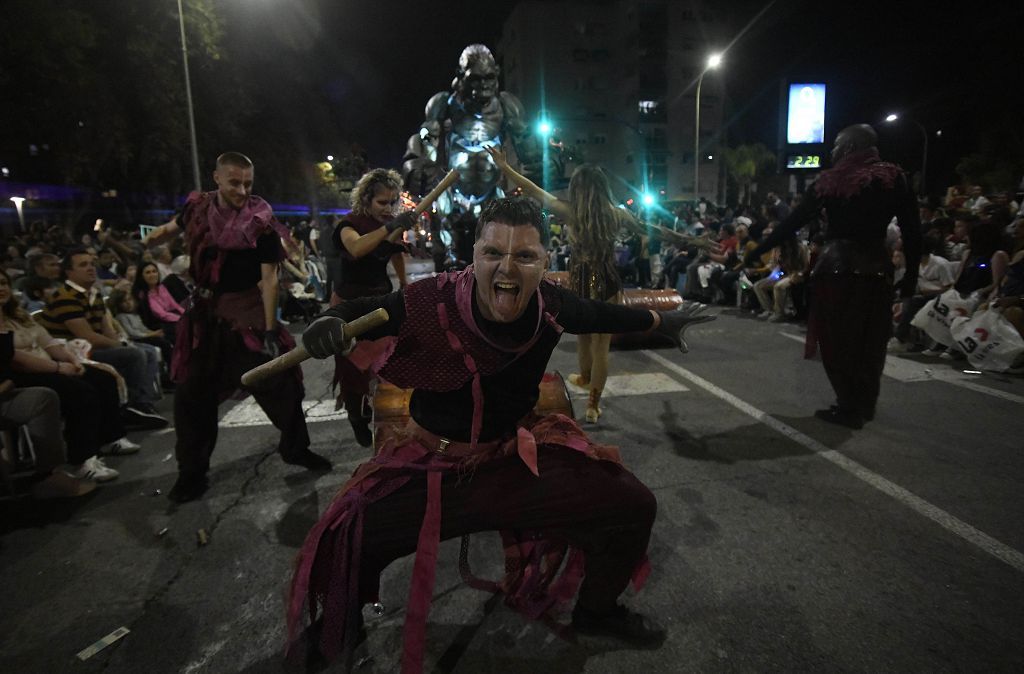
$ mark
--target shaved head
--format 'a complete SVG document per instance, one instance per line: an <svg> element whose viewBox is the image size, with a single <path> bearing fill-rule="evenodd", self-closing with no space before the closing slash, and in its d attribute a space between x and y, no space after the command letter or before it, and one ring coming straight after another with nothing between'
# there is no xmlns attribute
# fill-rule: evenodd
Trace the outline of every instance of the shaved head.
<svg viewBox="0 0 1024 674"><path fill-rule="evenodd" d="M877 133L869 124L855 124L841 130L836 138L832 152L833 163L852 153L875 147L877 143Z"/></svg>

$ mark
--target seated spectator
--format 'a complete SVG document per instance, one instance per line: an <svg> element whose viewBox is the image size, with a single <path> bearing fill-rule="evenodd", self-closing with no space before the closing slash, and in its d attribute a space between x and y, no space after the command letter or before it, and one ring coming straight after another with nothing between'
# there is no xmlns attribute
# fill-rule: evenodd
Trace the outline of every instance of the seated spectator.
<svg viewBox="0 0 1024 674"><path fill-rule="evenodd" d="M171 251L167 245L160 245L152 248L152 260L157 266L159 277L157 282L161 281L172 273L171 267L172 259Z"/></svg>
<svg viewBox="0 0 1024 674"><path fill-rule="evenodd" d="M118 289L113 291L107 301L108 307L119 327L134 342L151 345L159 349L162 363L161 374L161 379L165 387L169 387L170 381L169 370L173 352L173 343L166 337L163 328L152 329L146 325L142 318L137 312L138 305L134 297L128 292Z"/></svg>
<svg viewBox="0 0 1024 674"><path fill-rule="evenodd" d="M20 426L26 431L31 442L34 458L31 494L38 499L72 497L84 495L95 489L95 483L90 480L73 478L61 469L67 460L64 441L61 432L62 424L59 398L53 390L41 387L16 388L11 378L11 365L14 355L14 336L3 324L4 307L0 304L0 427L8 431ZM13 463L17 456L8 456Z"/></svg>
<svg viewBox="0 0 1024 674"><path fill-rule="evenodd" d="M724 269L719 273L712 276L712 280L716 283L724 298L728 299L735 296L737 283L743 271L743 260L747 252L754 249L758 244L750 237L749 228L753 221L744 216L740 216L735 219L735 233L737 241L736 250L736 262L728 269Z"/></svg>
<svg viewBox="0 0 1024 674"><path fill-rule="evenodd" d="M161 329L165 337L173 345L176 335L176 327L184 313L183 307L175 301L168 290L160 281L160 272L156 263L142 263L132 288L132 295L137 304L137 310L145 325L151 329Z"/></svg>
<svg viewBox="0 0 1024 674"><path fill-rule="evenodd" d="M953 286L962 298L973 297L977 305L995 297L1000 286L1008 257L1007 253L1002 249L1004 245L1002 228L993 220L975 220L968 231L967 240L968 247L965 252ZM922 353L932 356L937 355L945 359L963 358L957 347L941 343L937 343Z"/></svg>
<svg viewBox="0 0 1024 674"><path fill-rule="evenodd" d="M162 282L171 296L179 305L183 305L187 298L191 295L194 285L189 275L190 258L186 255L179 255L172 260L171 265L171 272Z"/></svg>
<svg viewBox="0 0 1024 674"><path fill-rule="evenodd" d="M950 289L954 282L953 273L940 254L944 249L944 242L935 235L923 237L917 287L914 295L901 301L894 309L894 314L897 324L894 335L889 344L889 351L896 353L911 350L917 341L912 341L912 330L911 321L915 314L932 299Z"/></svg>
<svg viewBox="0 0 1024 674"><path fill-rule="evenodd" d="M686 270L685 298L705 302L712 302L720 292L711 283L711 278L715 271L722 269L726 266L735 264L738 241L733 225L723 225L718 229L717 246L700 255L695 262L690 264Z"/></svg>
<svg viewBox="0 0 1024 674"><path fill-rule="evenodd" d="M1001 270L994 270L1002 279L993 298L979 308L983 309L994 308L1001 309L1003 317L1024 337L1024 219L1018 217L1011 225L1010 229L1013 234L1013 243L1012 250ZM1019 361L1008 371L1015 374L1024 373L1024 362Z"/></svg>
<svg viewBox="0 0 1024 674"><path fill-rule="evenodd" d="M14 283L14 289L21 291L24 296L24 303L29 313L43 308L53 292L61 286L59 257L49 253L39 253L31 256L27 261L28 272Z"/></svg>
<svg viewBox="0 0 1024 674"><path fill-rule="evenodd" d="M90 479L73 477L62 469L66 461L65 444L60 431L62 423L59 398L54 390L42 387L14 388L12 381L8 379L0 382L0 424L7 426L23 426L28 432L35 458L33 468L31 495L37 499L64 498L78 497L92 492L97 484Z"/></svg>
<svg viewBox="0 0 1024 674"><path fill-rule="evenodd" d="M120 401L115 378L102 370L84 365L67 349L34 320L14 299L6 274L0 271L0 305L2 313L2 330L12 333L14 352L11 364L11 380L20 388L40 386L54 390L59 398L64 420L64 435L72 477L100 482L111 480L118 476L118 472L106 466L98 455L104 448L109 454L130 454L138 451L140 446L127 439L120 412Z"/></svg>
<svg viewBox="0 0 1024 674"><path fill-rule="evenodd" d="M98 281L106 286L113 287L121 278L117 272L116 259L115 254L110 249L104 248L97 251L96 266L96 272Z"/></svg>
<svg viewBox="0 0 1024 674"><path fill-rule="evenodd" d="M125 423L150 428L163 428L169 423L156 412L152 405L160 396L159 386L154 390L153 382L159 379L159 363L152 362L144 351L131 345L127 339L122 340L114 326L114 322L95 286L96 277L93 259L83 248L77 248L68 252L61 264L67 279L40 315L38 321L51 335L67 339L82 338L92 346L91 356L94 360L110 364L125 380L128 390L128 403L123 410Z"/></svg>
<svg viewBox="0 0 1024 674"><path fill-rule="evenodd" d="M778 249L777 268L768 276L754 283L754 290L763 310L761 317L773 322L785 321L786 315L785 310L788 291L792 286L803 283L808 273L809 259L809 249L794 236L784 241ZM767 296L769 288L772 292L772 297Z"/></svg>

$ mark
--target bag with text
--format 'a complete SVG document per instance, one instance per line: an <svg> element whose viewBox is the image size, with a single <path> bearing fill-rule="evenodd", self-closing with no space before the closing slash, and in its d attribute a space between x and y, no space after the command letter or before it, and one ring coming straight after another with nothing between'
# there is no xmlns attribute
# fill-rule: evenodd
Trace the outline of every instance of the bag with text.
<svg viewBox="0 0 1024 674"><path fill-rule="evenodd" d="M1002 372L1014 367L1016 361L1024 355L1024 340L1013 325L1003 317L998 308L978 312L969 318L954 318L951 332L958 346L966 355L969 363L978 369L997 372Z"/></svg>
<svg viewBox="0 0 1024 674"><path fill-rule="evenodd" d="M979 302L973 295L965 299L954 289L950 289L937 297L921 308L911 321L911 325L922 330L932 339L941 344L949 346L954 340L951 331L951 326L954 319L970 317Z"/></svg>

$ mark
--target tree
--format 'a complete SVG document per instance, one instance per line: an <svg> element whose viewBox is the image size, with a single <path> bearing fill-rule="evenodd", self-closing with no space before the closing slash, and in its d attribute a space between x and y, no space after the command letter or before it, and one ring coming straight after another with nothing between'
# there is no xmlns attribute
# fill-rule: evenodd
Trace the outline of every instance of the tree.
<svg viewBox="0 0 1024 674"><path fill-rule="evenodd" d="M730 180L736 188L738 204L749 204L751 185L774 166L777 156L761 143L754 144L743 144L735 148L726 148L723 153L724 163Z"/></svg>

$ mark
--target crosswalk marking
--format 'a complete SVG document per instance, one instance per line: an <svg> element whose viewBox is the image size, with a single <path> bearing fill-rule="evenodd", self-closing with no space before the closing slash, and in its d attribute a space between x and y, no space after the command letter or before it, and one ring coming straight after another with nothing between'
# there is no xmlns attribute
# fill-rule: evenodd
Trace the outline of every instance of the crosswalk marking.
<svg viewBox="0 0 1024 674"><path fill-rule="evenodd" d="M635 373L609 376L603 394L603 398L683 392L690 390L677 380L662 373ZM219 423L221 428L234 428L271 425L269 420L251 396L237 404L225 413ZM334 411L335 399L307 400L303 402L307 423L319 423L347 419L346 410ZM569 385L568 388L573 398L586 398L589 392Z"/></svg>
<svg viewBox="0 0 1024 674"><path fill-rule="evenodd" d="M908 359L891 356L887 356L883 374L888 377L906 383L926 381L940 381L1012 402L1020 404L1024 403L1024 397L977 383L978 375L967 374L961 371L931 364L918 362ZM803 336L783 331L779 331L782 336L803 343L805 340Z"/></svg>
<svg viewBox="0 0 1024 674"><path fill-rule="evenodd" d="M219 422L219 426L230 428L270 425L271 423L253 397L249 397L230 409ZM302 403L307 423L315 423L339 420L348 418L346 410L334 411L335 400L332 398L324 400L307 400Z"/></svg>
<svg viewBox="0 0 1024 674"><path fill-rule="evenodd" d="M663 373L641 373L610 375L607 380L603 393L602 398L677 392L684 392L689 390L685 385ZM581 389L569 384L568 388L573 398L588 398L589 392L585 389Z"/></svg>

